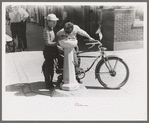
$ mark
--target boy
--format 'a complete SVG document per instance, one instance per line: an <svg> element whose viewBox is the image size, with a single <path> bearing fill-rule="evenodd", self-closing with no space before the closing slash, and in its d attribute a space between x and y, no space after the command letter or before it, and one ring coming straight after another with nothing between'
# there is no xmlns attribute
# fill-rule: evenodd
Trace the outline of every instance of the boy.
<svg viewBox="0 0 149 123"><path fill-rule="evenodd" d="M76 38L77 34L78 34L89 39L89 41L93 41L96 40L91 37L90 36L89 34L78 26L73 24L74 23L68 22L66 24L65 22L64 28L57 32L57 37L58 35L59 40L66 39L76 39L77 41L77 36Z"/></svg>
<svg viewBox="0 0 149 123"><path fill-rule="evenodd" d="M77 40L77 36L76 38L77 34L78 34L89 39L89 41L94 41L96 40L91 37L90 36L87 32L83 30L78 26L73 24L74 23L68 22L66 24L65 22L64 28L57 32L58 39L61 40L66 40L73 39ZM74 54L74 60L76 69L76 71L78 67L79 69L79 63L80 59L77 58L76 52L78 51L78 47L75 47ZM82 83L78 77L77 79L79 83Z"/></svg>
<svg viewBox="0 0 149 123"><path fill-rule="evenodd" d="M59 20L56 16L55 14L49 14L46 19L47 19L47 25L44 30L43 33L44 38L45 42L45 46L43 51L44 59L45 57L45 62L43 66L45 69L44 73L46 88L52 88L53 90L54 86L52 82L54 74L54 61L53 61L58 55L59 57L58 53L58 49L57 45L58 43L55 38L55 35L53 29L56 25L58 20ZM63 60L62 58L58 58L59 60L60 65L61 63L61 66L62 68Z"/></svg>

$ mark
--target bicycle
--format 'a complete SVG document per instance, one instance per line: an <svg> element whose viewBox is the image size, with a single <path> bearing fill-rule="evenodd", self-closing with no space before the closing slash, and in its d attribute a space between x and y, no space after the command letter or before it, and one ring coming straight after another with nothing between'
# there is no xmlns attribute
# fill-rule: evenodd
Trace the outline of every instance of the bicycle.
<svg viewBox="0 0 149 123"><path fill-rule="evenodd" d="M97 56L82 56L79 54L84 53L84 51L80 51L76 54L79 60L79 64L77 68L75 66L76 70L76 78L77 80L82 79L85 77L86 72L88 72L93 66L98 59L100 59L97 64L95 68L95 79L98 79L99 82L103 87L111 89L118 89L125 85L127 83L129 76L129 69L127 65L122 58L116 56L110 55L107 56L105 52L107 49L106 47L102 47L102 45L99 40L95 40L95 42L90 43L86 43L86 45L93 45L89 48L95 47L93 46L98 45L99 53L99 55ZM95 58L95 59L88 68L84 70L84 69L80 67L81 57ZM57 82L59 86L61 83L65 83L63 81L62 71L57 74L61 74L58 76L58 80ZM57 73L58 69L58 63L56 59L54 61L55 72Z"/></svg>
<svg viewBox="0 0 149 123"><path fill-rule="evenodd" d="M89 48L96 46L94 45L98 45L98 47L100 54L97 56L83 56L79 55L80 54L85 52L80 52L79 51L78 57L82 58L81 57L95 58L95 59L89 67L85 70L83 70L79 73L77 73L77 76L81 79L83 79L85 77L85 73L89 71L93 66L98 59L100 58L100 59L95 68L95 79L98 79L99 82L103 87L112 89L116 89L120 88L125 85L128 80L129 76L129 69L127 65L122 58L113 55L109 55L107 56L105 52L107 49L106 47L102 47L102 43L101 45L100 41L96 40L96 42L92 43L85 43L88 45L93 45Z"/></svg>

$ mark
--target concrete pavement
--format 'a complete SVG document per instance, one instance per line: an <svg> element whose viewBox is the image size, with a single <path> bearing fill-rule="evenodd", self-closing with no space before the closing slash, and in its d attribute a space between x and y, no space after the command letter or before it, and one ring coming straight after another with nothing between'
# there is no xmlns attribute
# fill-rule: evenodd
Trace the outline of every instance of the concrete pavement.
<svg viewBox="0 0 149 123"><path fill-rule="evenodd" d="M41 51L27 52L28 51L12 53L5 54L6 59L5 63L6 71L6 75L2 84L4 89L3 94L3 116L2 116L4 120L41 120L45 121L62 120L100 120L136 120L146 120L147 116L147 77L146 72L147 68L146 63L146 57L145 53L143 49L135 49L137 50L113 51L107 51L107 54L115 55L119 56L125 60L129 67L130 71L130 76L128 82L121 89L117 90L104 89L94 77L94 67L88 72L83 80L83 84L78 90L74 91L66 91L56 88L55 92L51 95L50 91L47 89L45 89L43 76L41 72L41 66L44 59ZM88 60L82 58L82 63L84 63ZM56 81L56 74L53 80ZM93 112L91 114L88 112Z"/></svg>
<svg viewBox="0 0 149 123"><path fill-rule="evenodd" d="M145 87L146 84L145 79L146 71L145 63L145 59L144 50L142 49L134 49L136 50L115 51L107 51L108 56L109 55L116 55L124 59L128 65L130 70L130 76L128 82L119 90L114 90L104 89L100 83L95 78L95 74L94 69L95 71L96 63L93 67L88 73L87 71L85 78L82 79L83 83L82 85L81 83L81 88L83 87L88 96L109 96L113 95L117 96L119 95L128 96L132 95L139 94L142 92L140 87ZM9 53L5 55L6 57L6 76L7 74L6 81L6 91L13 92L16 90L14 89L17 84L18 88L20 85L20 91L22 87L27 84L31 86L32 90L30 90L31 94L33 92L38 92L39 96L40 95L39 90L45 88L43 75L41 71L41 67L44 60L42 53L42 51L38 51L32 52L25 51L23 52ZM81 63L81 67L83 68L87 68L92 63L94 59L90 59L82 58ZM67 96L75 96L74 92L69 91L71 92L64 91ZM93 52L91 53L84 53L84 55L90 55L92 54L97 56L98 52ZM55 83L57 80L57 76L55 73L54 78ZM81 91L81 93L77 95L79 96L83 96ZM76 95L80 91L75 91ZM41 92L42 94L45 92Z"/></svg>
<svg viewBox="0 0 149 123"><path fill-rule="evenodd" d="M41 29L39 30L40 32L36 32L37 38L34 33L33 37L37 40L33 40L28 32L33 30L34 25L30 25L28 29L27 36L30 37L30 44L27 50L23 52L18 51L14 53L4 53L4 67L3 71L5 75L2 82L3 87L2 114L2 120L41 120L45 121L56 120L147 120L147 57L145 49L135 49L115 51L107 51L107 55L116 55L124 59L124 61L128 64L130 72L130 76L128 82L121 89L117 90L112 90L103 88L95 78L94 71L96 64L93 67L86 75L84 79L82 79L83 83L78 90L72 91L66 91L56 88L54 93L52 95L48 89L45 89L44 79L41 71L41 67L44 60L42 53L42 49L43 43L40 43L42 39L38 40L38 35L41 31ZM93 59L87 59L83 58L81 64L82 67L85 67L93 61ZM93 52L85 55L97 55L97 52ZM57 80L57 76L55 73L54 80L55 81ZM40 47L34 45L39 42ZM35 27L39 29L40 27ZM34 49L32 52L32 48Z"/></svg>

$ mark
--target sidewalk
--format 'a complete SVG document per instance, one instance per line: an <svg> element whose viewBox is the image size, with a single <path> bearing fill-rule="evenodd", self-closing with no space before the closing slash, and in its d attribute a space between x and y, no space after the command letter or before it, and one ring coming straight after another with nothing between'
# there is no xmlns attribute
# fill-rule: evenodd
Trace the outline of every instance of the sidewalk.
<svg viewBox="0 0 149 123"><path fill-rule="evenodd" d="M134 49L136 50L115 51L107 51L107 54L112 55L116 55L124 59L128 65L130 70L130 76L128 82L119 90L108 90L103 88L95 78L95 72L94 72L96 64L93 67L86 75L82 80L84 84L80 86L82 87L86 87L82 90L86 92L88 96L112 96L110 95L117 96L128 96L138 94L141 92L141 87L146 87L145 77L146 73L145 68L146 70L145 64L144 66L145 60L145 56L141 54L143 54L143 49ZM29 91L32 92L36 92L40 93L40 88L41 89L45 89L43 75L41 72L41 67L44 60L42 53L42 51L38 51L30 52L25 51L23 52L10 53L6 54L6 74L7 76L6 91L13 92L17 90L15 90L16 84L18 89L18 84L20 87L20 91L23 86L27 84L29 84L30 85L32 90ZM74 91L70 92L64 91L66 95L66 96L83 96L82 92L78 95L79 91L74 92L77 93L73 95ZM85 59L85 58L81 60L82 65L90 64L92 63L92 59ZM57 81L57 76L55 73L54 80L55 81ZM93 53L85 54L86 55L94 54L95 55L98 53L97 52ZM20 92L18 92L22 95L24 93ZM41 92L43 95L44 93L45 92ZM65 96L65 95L61 95L62 97ZM68 95L66 93L70 93ZM141 80L142 82L139 81ZM36 94L39 95L41 94Z"/></svg>
<svg viewBox="0 0 149 123"><path fill-rule="evenodd" d="M20 87L22 87L24 83L29 83L34 85L32 86L37 86L36 90L39 90L38 85L38 84L44 88L44 80L43 75L41 72L41 67L44 60L42 52L44 46L44 42L42 34L43 28L43 27L34 24L28 23L27 24L27 30L26 35L27 33L28 48L23 52L19 52L19 49L18 51L14 53L10 53L6 54L6 75L10 75L6 77L8 78L7 83L6 85L8 90L12 90L9 88L13 88L12 85L23 83ZM124 59L128 65L130 70L130 76L129 80L134 82L132 85L132 82L130 83L131 85L129 86L129 82L120 90L118 90L112 91L112 93L128 95L132 93L136 93L140 91L137 89L132 88L134 83L135 85L136 83L135 81L146 79L142 76L144 76L146 71L143 71L146 69L145 66L142 67L146 61L145 60L146 56L145 55L146 53L144 49L134 49L130 50L126 50L112 51L107 51L107 54L112 55L116 55ZM105 90L107 93L107 97L110 91L111 94L111 90L106 90L99 84L98 80L95 79L95 72L94 72L96 64L95 64L91 70L87 73L86 74L85 78L82 80L84 84L80 87L84 86L87 87L83 90L88 90L90 94L93 92L97 93L97 90L100 94L99 95L101 96L101 90ZM85 68L93 62L93 59L89 59L83 58L81 64L83 68L85 67L82 65L86 65ZM7 32L10 36L11 34L9 28L11 27L7 27ZM92 54L97 56L98 52L92 53L92 52L86 55L90 55ZM57 80L57 76L55 74L54 81L56 81ZM143 79L139 79L138 80L139 76L144 78ZM104 97L105 95L105 91L103 95ZM139 71L142 70L142 72ZM69 95L72 96L72 94ZM80 48L83 49L85 48Z"/></svg>
<svg viewBox="0 0 149 123"><path fill-rule="evenodd" d="M93 67L86 75L84 79L82 79L83 83L78 90L74 91L67 91L61 90L56 88L55 92L51 95L48 89L45 89L44 79L41 71L41 67L44 60L42 52L43 44L40 32L42 32L42 28L34 25L29 25L27 33L29 43L28 50L21 52L9 53L5 54L5 77L3 80L2 84L4 88L3 97L3 119L8 120L42 120L46 121L53 120L86 120L86 118L93 120L142 120L146 119L147 115L147 78L147 60L146 51L143 49L121 50L117 51L107 51L107 55L116 55L122 58L128 65L130 72L130 76L128 82L121 89L117 90L112 90L103 88L95 78L94 72L96 64ZM93 61L89 59L82 59L81 65L85 65L90 63ZM54 80L55 82L57 78L55 73ZM97 54L96 52L92 53L86 55ZM34 30L36 30L34 34L30 34ZM39 44L36 46L34 45Z"/></svg>
<svg viewBox="0 0 149 123"><path fill-rule="evenodd" d="M43 56L41 51L27 52L22 52L12 53L6 54L6 74L5 83L1 83L6 87L6 91L3 94L3 120L41 120L45 121L56 120L102 120L145 120L147 117L147 95L146 66L145 55L141 56L144 51L141 49L137 50L113 51L111 52L107 51L107 54L115 55L120 56L125 60L129 67L130 71L130 77L127 83L119 90L114 90L104 89L94 77L94 67L88 72L83 80L83 84L79 90L73 91L66 91L58 89L54 92L53 97L51 97L51 94L48 89L45 89L43 76L41 72L41 67L43 60ZM88 113L92 111L94 113ZM56 76L54 79L56 80ZM73 115L75 111L75 115ZM72 98L77 97L79 98Z"/></svg>

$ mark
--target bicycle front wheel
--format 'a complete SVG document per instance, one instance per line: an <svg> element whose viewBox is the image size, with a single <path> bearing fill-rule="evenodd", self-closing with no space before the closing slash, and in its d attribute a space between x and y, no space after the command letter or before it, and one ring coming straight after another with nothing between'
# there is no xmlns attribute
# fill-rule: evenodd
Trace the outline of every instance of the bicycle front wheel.
<svg viewBox="0 0 149 123"><path fill-rule="evenodd" d="M107 57L103 59L97 64L96 70L95 73L96 71L96 76L101 85L105 87L106 88L116 89L121 87L126 84L127 81L129 77L129 69L126 63L121 59L117 57Z"/></svg>

